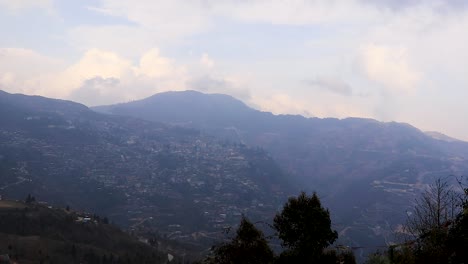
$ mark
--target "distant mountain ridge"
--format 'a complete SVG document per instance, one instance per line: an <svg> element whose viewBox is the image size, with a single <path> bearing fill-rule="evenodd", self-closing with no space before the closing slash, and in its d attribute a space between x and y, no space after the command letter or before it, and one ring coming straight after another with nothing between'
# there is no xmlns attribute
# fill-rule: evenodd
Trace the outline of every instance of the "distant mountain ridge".
<svg viewBox="0 0 468 264"><path fill-rule="evenodd" d="M203 130L214 132L215 135L246 142L253 145L259 145L269 150L272 146L268 146L271 137L283 137L313 140L317 139L334 144L348 145L353 144L374 151L386 151L395 153L416 152L416 154L438 156L453 155L468 158L468 151L462 150L449 143L456 143L468 149L468 143L443 137L439 132L437 138L434 133L424 133L411 125L393 122L385 123L371 119L355 118L338 119L334 118L307 118L296 115L277 115L252 109L242 102L228 95L214 94L205 94L194 91L186 91L182 92L166 92L154 95L145 99L126 103L92 108L93 110L117 115L130 116L152 121L181 124Z"/></svg>
<svg viewBox="0 0 468 264"><path fill-rule="evenodd" d="M439 132L433 131L426 131L425 134L435 139L444 141L449 142L460 142L461 140L453 138Z"/></svg>
<svg viewBox="0 0 468 264"><path fill-rule="evenodd" d="M19 109L39 111L47 111L51 112L66 111L67 113L78 112L84 112L89 111L88 107L82 104L81 104L67 100L57 99L52 99L40 96L32 96L20 94L10 94L4 91L0 90L0 105L4 111L6 106L13 106Z"/></svg>

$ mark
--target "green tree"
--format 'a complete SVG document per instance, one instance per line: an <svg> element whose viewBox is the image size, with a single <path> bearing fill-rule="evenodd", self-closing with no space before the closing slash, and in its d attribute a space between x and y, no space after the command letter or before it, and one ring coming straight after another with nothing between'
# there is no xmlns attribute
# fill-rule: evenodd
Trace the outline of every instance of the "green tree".
<svg viewBox="0 0 468 264"><path fill-rule="evenodd" d="M212 256L208 257L204 263L231 264L247 264L266 263L264 264L272 263L274 259L274 255L267 242L263 233L259 230L246 218L242 217L239 227L236 232L236 236L228 243L224 243L214 248Z"/></svg>
<svg viewBox="0 0 468 264"><path fill-rule="evenodd" d="M279 237L282 241L283 246L287 248L280 256L279 263L303 263L318 262L324 255L323 250L335 241L338 237L337 232L331 229L331 223L329 211L322 207L320 200L314 191L313 196L308 196L303 191L298 197L289 199L284 206L283 210L274 217L274 225Z"/></svg>

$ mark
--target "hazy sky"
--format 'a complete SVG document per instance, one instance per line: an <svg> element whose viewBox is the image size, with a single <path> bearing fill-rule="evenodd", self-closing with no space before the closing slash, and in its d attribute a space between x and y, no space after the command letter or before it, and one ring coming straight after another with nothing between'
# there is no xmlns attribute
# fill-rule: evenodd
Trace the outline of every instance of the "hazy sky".
<svg viewBox="0 0 468 264"><path fill-rule="evenodd" d="M140 99L161 91L192 89L210 93L224 93L232 95L261 110L321 117L369 117L384 121L396 121L410 123L423 130L436 130L468 141L468 5L466 0L441 1L419 0L323 0L165 0L82 0L78 1L58 0L0 0L0 90L75 100L91 106Z"/></svg>

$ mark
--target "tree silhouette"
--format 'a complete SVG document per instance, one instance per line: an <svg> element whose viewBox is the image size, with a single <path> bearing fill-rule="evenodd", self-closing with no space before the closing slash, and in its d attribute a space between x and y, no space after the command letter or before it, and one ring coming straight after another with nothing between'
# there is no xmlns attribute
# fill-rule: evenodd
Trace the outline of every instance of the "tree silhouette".
<svg viewBox="0 0 468 264"><path fill-rule="evenodd" d="M306 263L319 261L323 254L323 250L337 239L337 232L331 229L331 223L329 211L322 207L321 203L316 193L309 197L304 191L296 198L290 198L284 206L283 210L274 217L274 228L277 230L278 236L282 241L283 246L287 248L280 256L279 263Z"/></svg>
<svg viewBox="0 0 468 264"><path fill-rule="evenodd" d="M386 263L405 264L409 263L440 264L450 263L455 264L468 263L468 255L466 250L468 247L468 188L459 181L462 191L455 189L456 186L449 184L446 180L438 179L425 190L416 200L414 209L411 214L406 225L406 231L411 234L410 240L403 244L391 246L384 255L378 253L370 256L366 263Z"/></svg>
<svg viewBox="0 0 468 264"><path fill-rule="evenodd" d="M447 181L442 179L437 179L434 183L429 186L415 202L413 213L408 219L406 226L406 231L413 235L412 240L416 240L416 261L422 263L447 263L451 251L448 247L448 233L456 218L460 211L459 195Z"/></svg>
<svg viewBox="0 0 468 264"><path fill-rule="evenodd" d="M419 238L429 236L431 231L438 230L447 230L447 224L453 222L460 210L459 201L459 195L446 180L438 179L426 189L420 197L416 199L413 211L406 224L406 230L414 236Z"/></svg>
<svg viewBox="0 0 468 264"><path fill-rule="evenodd" d="M205 263L230 264L246 264L263 263L265 264L272 263L274 259L274 255L272 251L269 247L263 233L259 230L246 218L242 217L239 227L236 232L236 235L230 242L222 244L214 248L212 256L205 261Z"/></svg>
<svg viewBox="0 0 468 264"><path fill-rule="evenodd" d="M33 195L32 197L31 194L28 194L27 199L26 197L25 202L29 204L30 203L32 203L36 201L36 199Z"/></svg>
<svg viewBox="0 0 468 264"><path fill-rule="evenodd" d="M449 232L449 238L448 247L453 250L451 257L451 263L468 263L468 254L467 250L468 246L468 187L464 185L463 190L464 194L461 200L461 210L456 219L453 226Z"/></svg>

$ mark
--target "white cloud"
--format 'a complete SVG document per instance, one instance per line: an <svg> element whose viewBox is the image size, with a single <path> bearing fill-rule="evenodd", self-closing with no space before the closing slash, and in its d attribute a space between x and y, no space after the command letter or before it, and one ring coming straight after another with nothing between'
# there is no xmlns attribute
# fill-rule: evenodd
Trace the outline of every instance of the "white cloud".
<svg viewBox="0 0 468 264"><path fill-rule="evenodd" d="M17 48L0 48L0 72L7 72L9 71L20 77L30 74L40 74L46 72L48 68L52 67L57 68L61 67L60 61L40 54L34 51L29 49Z"/></svg>
<svg viewBox="0 0 468 264"><path fill-rule="evenodd" d="M368 78L383 85L389 92L395 92L401 94L412 93L416 88L417 90L418 83L421 79L421 74L411 66L406 49L400 48L393 48L371 44L362 48L363 66Z"/></svg>
<svg viewBox="0 0 468 264"><path fill-rule="evenodd" d="M0 49L0 82L1 88L7 91L31 94L39 94L54 97L65 98L84 85L97 84L97 82L90 83L94 78L120 80L116 82L108 82L99 90L111 89L111 86L123 85L129 90L119 98L133 99L149 95L153 92L149 83L154 82L153 88L163 77L169 80L164 80L168 85L167 89L174 89L174 79L182 84L185 80L181 79L170 60L159 55L157 49L151 50L141 56L140 65L133 65L131 61L123 58L116 54L111 52L95 49L88 50L78 61L68 66L63 63L30 50L20 49ZM132 86L141 86L147 88L147 92L134 93L140 89L136 87L132 89ZM107 91L102 94L109 94Z"/></svg>
<svg viewBox="0 0 468 264"><path fill-rule="evenodd" d="M30 50L18 49L0 49L0 89L15 93L38 94L51 97L72 99L88 105L108 104L144 98L158 92L174 90L196 89L209 92L226 92L236 96L240 95L246 98L248 93L241 89L234 79L224 78L221 74L213 79L200 77L201 72L196 69L190 69L185 65L179 64L172 59L162 56L157 48L153 48L140 55L140 59L135 63L112 52L98 49L91 49L85 52L80 59L73 63L68 65ZM209 69L215 74L215 69ZM216 88L217 84L223 84Z"/></svg>
<svg viewBox="0 0 468 264"><path fill-rule="evenodd" d="M134 1L126 0L102 0L100 5L95 9L104 14L114 16L123 17L137 24L146 29L152 30L162 37L171 38L189 35L198 32L204 31L209 24L210 18L206 12L205 1L197 0L192 1L176 0L168 1L140 0L137 5Z"/></svg>
<svg viewBox="0 0 468 264"><path fill-rule="evenodd" d="M125 75L130 73L132 69L132 63L116 54L111 52L96 49L88 50L81 59L66 70L65 74L72 77L73 86L76 86L75 81L79 81L89 79L98 76L105 78L120 78Z"/></svg>
<svg viewBox="0 0 468 264"><path fill-rule="evenodd" d="M182 75L184 74L184 68L182 67L176 68L173 61L168 58L162 57L158 49L154 48L147 52L141 57L139 67L135 69L136 75L144 75L150 78L174 77L179 74Z"/></svg>
<svg viewBox="0 0 468 264"><path fill-rule="evenodd" d="M13 11L17 11L23 9L35 8L39 8L52 9L53 7L53 0L0 0L0 7L4 6L3 7Z"/></svg>
<svg viewBox="0 0 468 264"><path fill-rule="evenodd" d="M116 78L109 78L96 77L89 79L85 80L83 84L77 89L72 92L68 97L78 102L82 102L88 105L102 105L111 104L120 101L125 101L125 97L120 90L120 80Z"/></svg>
<svg viewBox="0 0 468 264"><path fill-rule="evenodd" d="M60 70L64 65L61 61L47 57L29 49L7 48L0 48L0 88L7 91L31 94L42 94L43 90L38 89L42 86L46 84L43 82L56 72Z"/></svg>
<svg viewBox="0 0 468 264"><path fill-rule="evenodd" d="M137 26L123 25L102 25L98 26L90 25L80 25L69 30L66 37L69 45L75 48L80 52L84 52L90 49L95 49L106 50L132 59L137 58L142 54L155 46L160 42L162 42L161 38L156 33L150 29L145 29Z"/></svg>
<svg viewBox="0 0 468 264"><path fill-rule="evenodd" d="M202 57L200 59L200 65L209 69L213 68L215 64L214 60L210 58L208 54L207 53L203 53Z"/></svg>
<svg viewBox="0 0 468 264"><path fill-rule="evenodd" d="M348 22L352 21L353 23L373 20L379 15L376 9L372 6L360 4L356 1L351 0L347 1L336 1L318 0L314 1L294 0L287 1L279 0L256 0L254 1L216 1L217 4L213 4L215 12L226 16L245 21L289 25L306 25L343 22Z"/></svg>
<svg viewBox="0 0 468 264"><path fill-rule="evenodd" d="M75 80L70 86L69 97L91 105L106 104L139 99L146 97L158 92L170 90L179 90L184 89L187 78L187 74L183 66L177 66L173 60L162 56L157 48L154 48L141 55L138 64L134 64L129 60L125 59L114 53L100 50L91 50L85 53L82 59L67 69L63 74L69 79ZM86 96L91 95L92 91L97 91L94 98L86 98Z"/></svg>

